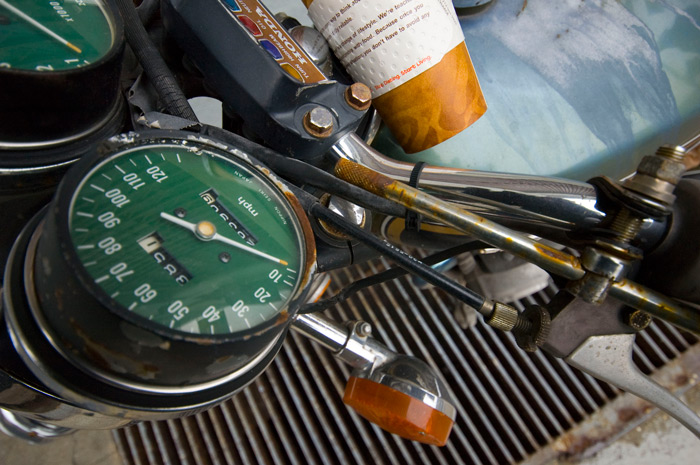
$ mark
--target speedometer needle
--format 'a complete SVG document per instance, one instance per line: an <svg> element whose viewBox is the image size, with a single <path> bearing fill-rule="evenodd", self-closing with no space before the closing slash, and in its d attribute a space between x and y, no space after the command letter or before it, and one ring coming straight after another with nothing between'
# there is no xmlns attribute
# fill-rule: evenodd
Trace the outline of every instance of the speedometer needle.
<svg viewBox="0 0 700 465"><path fill-rule="evenodd" d="M5 0L0 0L0 6L2 6L30 24L66 46L78 53L82 53L81 49L54 32L50 29L16 7L10 4Z"/></svg>
<svg viewBox="0 0 700 465"><path fill-rule="evenodd" d="M195 224L161 211L160 216L164 219L184 228L192 232L197 237L203 240L215 240L240 249L253 254L280 264L287 266L288 262L257 250L253 248L237 242L222 235L216 232L216 227L211 223L207 221L202 221Z"/></svg>

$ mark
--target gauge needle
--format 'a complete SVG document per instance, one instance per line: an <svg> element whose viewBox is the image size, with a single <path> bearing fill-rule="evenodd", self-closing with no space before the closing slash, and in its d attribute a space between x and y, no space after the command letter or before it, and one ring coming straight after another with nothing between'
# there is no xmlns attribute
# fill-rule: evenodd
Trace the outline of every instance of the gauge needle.
<svg viewBox="0 0 700 465"><path fill-rule="evenodd" d="M184 228L192 232L199 238L203 240L215 240L232 246L277 263L287 266L288 262L272 256L248 246L244 245L226 237L216 232L215 226L211 223L207 221L203 221L195 224L161 211L160 216L164 219Z"/></svg>
<svg viewBox="0 0 700 465"><path fill-rule="evenodd" d="M0 6L4 7L27 22L58 41L78 53L82 53L81 49L60 36L19 9L9 3L5 0L0 0Z"/></svg>

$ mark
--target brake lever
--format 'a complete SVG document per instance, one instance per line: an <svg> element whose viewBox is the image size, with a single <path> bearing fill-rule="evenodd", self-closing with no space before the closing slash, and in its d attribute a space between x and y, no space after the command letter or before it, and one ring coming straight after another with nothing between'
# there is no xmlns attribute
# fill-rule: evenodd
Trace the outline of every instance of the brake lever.
<svg viewBox="0 0 700 465"><path fill-rule="evenodd" d="M548 338L542 345L542 349L554 356L562 359L572 366L596 378L614 385L649 402L673 417L700 438L700 417L690 408L668 390L640 371L633 362L632 358L635 336L635 331L623 322L620 316L622 305L612 299L608 299L601 305L590 304L566 291L561 291L547 306L553 314Z"/></svg>
<svg viewBox="0 0 700 465"><path fill-rule="evenodd" d="M632 361L635 334L620 334L617 335L592 336L587 340L564 360L571 365L599 379L614 385L651 403L670 415L700 438L700 417L690 408L668 390L649 377L641 373Z"/></svg>

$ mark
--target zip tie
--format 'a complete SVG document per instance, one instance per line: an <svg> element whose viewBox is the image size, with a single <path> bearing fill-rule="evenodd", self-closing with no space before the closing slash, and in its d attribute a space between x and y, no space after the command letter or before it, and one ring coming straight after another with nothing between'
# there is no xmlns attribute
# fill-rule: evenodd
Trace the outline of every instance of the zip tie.
<svg viewBox="0 0 700 465"><path fill-rule="evenodd" d="M406 213L405 220L405 230L413 232L420 232L421 215L409 209ZM413 169L411 172L408 185L414 188L418 188L419 179L423 169L426 165L424 161L420 161L415 164Z"/></svg>

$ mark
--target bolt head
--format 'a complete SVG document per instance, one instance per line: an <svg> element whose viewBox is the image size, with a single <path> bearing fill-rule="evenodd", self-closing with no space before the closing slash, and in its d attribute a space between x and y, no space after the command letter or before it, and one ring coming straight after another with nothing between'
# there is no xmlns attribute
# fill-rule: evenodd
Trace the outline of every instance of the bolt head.
<svg viewBox="0 0 700 465"><path fill-rule="evenodd" d="M637 169L638 173L647 175L675 185L685 172L685 166L682 162L670 157L652 155L654 156L645 156L640 163Z"/></svg>
<svg viewBox="0 0 700 465"><path fill-rule="evenodd" d="M321 107L316 107L305 114L303 122L304 127L307 132L314 137L323 138L330 136L333 130L334 124L334 119L332 113L328 109Z"/></svg>
<svg viewBox="0 0 700 465"><path fill-rule="evenodd" d="M356 327L356 333L361 337L368 337L370 336L372 332L372 328L370 324L366 322L360 322Z"/></svg>
<svg viewBox="0 0 700 465"><path fill-rule="evenodd" d="M367 110L370 106L372 101L370 88L363 83L359 83L354 83L346 89L345 98L349 106L356 110L361 111Z"/></svg>

